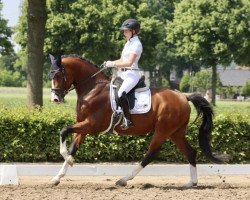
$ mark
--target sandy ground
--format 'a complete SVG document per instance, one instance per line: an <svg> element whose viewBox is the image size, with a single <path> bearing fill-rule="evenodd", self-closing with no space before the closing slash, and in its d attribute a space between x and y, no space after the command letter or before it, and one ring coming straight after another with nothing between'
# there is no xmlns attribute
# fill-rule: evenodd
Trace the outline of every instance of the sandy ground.
<svg viewBox="0 0 250 200"><path fill-rule="evenodd" d="M57 186L52 186L48 184L52 177L37 176L33 177L19 177L20 186L0 186L0 200L67 200L67 199L78 200L82 199L87 200L95 199L96 200L126 200L161 200L165 199L184 200L204 200L250 200L250 175L246 176L200 176L198 186L191 189L183 189L181 186L187 182L189 177L183 177L177 176L173 177L167 176L138 176L133 180L129 181L127 187L121 187L115 186L115 182L122 177L106 176L79 176L70 176L62 178L61 183Z"/></svg>

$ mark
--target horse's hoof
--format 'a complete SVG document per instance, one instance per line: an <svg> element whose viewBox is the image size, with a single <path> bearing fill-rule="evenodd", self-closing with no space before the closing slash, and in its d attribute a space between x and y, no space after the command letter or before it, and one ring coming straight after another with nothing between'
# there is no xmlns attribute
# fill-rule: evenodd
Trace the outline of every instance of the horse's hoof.
<svg viewBox="0 0 250 200"><path fill-rule="evenodd" d="M57 178L53 178L50 182L50 185L55 186L57 186L60 182L61 181Z"/></svg>
<svg viewBox="0 0 250 200"><path fill-rule="evenodd" d="M71 156L68 156L67 160L66 160L68 164L72 167L74 163L75 160L74 160L73 156L69 155Z"/></svg>
<svg viewBox="0 0 250 200"><path fill-rule="evenodd" d="M194 183L190 181L190 182L182 186L182 187L186 189L191 188L198 185L196 184L198 183Z"/></svg>
<svg viewBox="0 0 250 200"><path fill-rule="evenodd" d="M121 179L117 181L116 184L117 186L121 186L125 187L127 185L127 181L126 181L122 179Z"/></svg>

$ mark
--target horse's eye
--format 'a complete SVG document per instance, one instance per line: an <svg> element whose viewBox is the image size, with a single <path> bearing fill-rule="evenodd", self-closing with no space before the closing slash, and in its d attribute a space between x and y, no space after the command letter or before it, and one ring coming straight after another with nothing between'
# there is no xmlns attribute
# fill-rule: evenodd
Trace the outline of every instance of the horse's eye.
<svg viewBox="0 0 250 200"><path fill-rule="evenodd" d="M60 78L60 76L57 72L57 74L55 74L54 79L56 79Z"/></svg>

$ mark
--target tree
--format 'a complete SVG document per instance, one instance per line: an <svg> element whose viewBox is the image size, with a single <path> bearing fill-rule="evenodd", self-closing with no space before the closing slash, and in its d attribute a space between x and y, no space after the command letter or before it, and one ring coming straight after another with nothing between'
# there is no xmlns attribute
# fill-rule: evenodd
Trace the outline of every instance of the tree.
<svg viewBox="0 0 250 200"><path fill-rule="evenodd" d="M185 73L182 78L180 82L180 84L179 88L181 92L188 92L190 87L190 75L187 73Z"/></svg>
<svg viewBox="0 0 250 200"><path fill-rule="evenodd" d="M242 89L242 93L243 95L250 96L250 83L248 80L243 87Z"/></svg>
<svg viewBox="0 0 250 200"><path fill-rule="evenodd" d="M158 74L169 80L170 70L174 68L189 68L190 66L186 64L187 59L180 56L176 56L175 47L163 38L167 37L165 28L167 19L172 20L175 2L179 2L179 0L138 0L140 1L128 0L124 1L120 0L74 0L70 1L58 0L47 0L47 5L48 17L46 27L46 34L44 50L45 56L50 53L57 54L77 54L81 55L97 64L101 64L106 60L119 58L122 49L125 42L119 28L122 22L128 18L137 18L141 23L140 37L143 44L143 54L139 64L141 68L151 72L155 71L157 67ZM25 9L23 9L19 24L17 30L17 35L16 40L21 46L21 52L19 55L18 64L26 66L25 61L26 49L27 40L26 42L27 26L25 16L27 14ZM48 71L46 64L44 72Z"/></svg>
<svg viewBox="0 0 250 200"><path fill-rule="evenodd" d="M3 19L1 15L1 11L3 6L1 0L0 1L0 55L4 55L11 54L14 52L13 47L9 39L10 39L12 32L11 28L7 26L7 20Z"/></svg>
<svg viewBox="0 0 250 200"><path fill-rule="evenodd" d="M27 44L28 58L27 81L28 97L28 105L31 106L37 105L42 106L43 104L43 68L44 60L43 51L45 32L45 26L47 17L46 12L46 0L28 0L27 20L28 24L28 40Z"/></svg>
<svg viewBox="0 0 250 200"><path fill-rule="evenodd" d="M220 64L227 66L233 61L240 63L250 64L249 54L250 48L250 31L249 27L250 23L250 5L248 0L223 0L219 1L213 0L184 0L175 6L174 20L167 23L167 39L175 45L178 55L187 56L200 62L201 62L204 67L212 67L212 102L215 106L216 80L217 79L216 72L216 66Z"/></svg>

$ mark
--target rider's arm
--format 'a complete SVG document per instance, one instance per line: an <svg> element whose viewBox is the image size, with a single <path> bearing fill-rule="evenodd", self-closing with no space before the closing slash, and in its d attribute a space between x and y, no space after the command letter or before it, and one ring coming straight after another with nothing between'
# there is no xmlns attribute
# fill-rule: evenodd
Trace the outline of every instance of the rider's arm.
<svg viewBox="0 0 250 200"><path fill-rule="evenodd" d="M114 61L114 63L116 67L122 67L120 68L125 67L131 67L134 62L135 62L136 58L137 55L133 53L132 52L129 56L129 58L125 61L121 59L117 60Z"/></svg>

